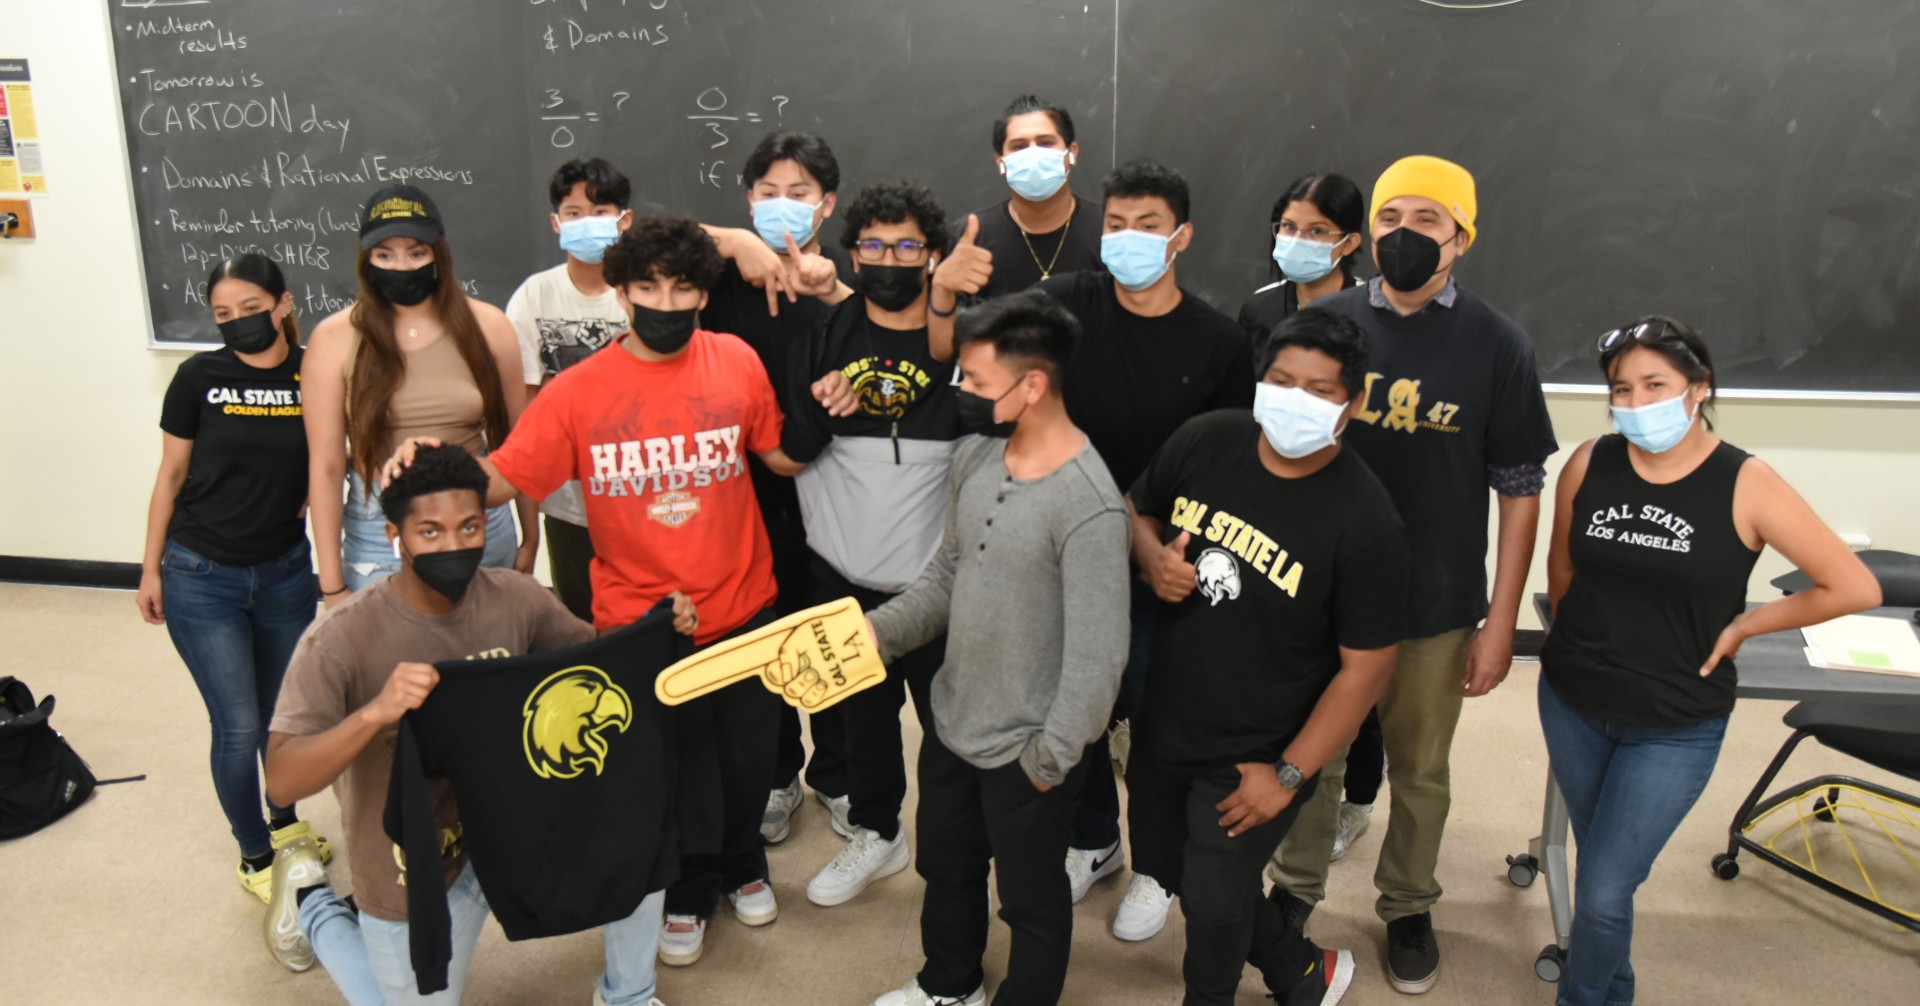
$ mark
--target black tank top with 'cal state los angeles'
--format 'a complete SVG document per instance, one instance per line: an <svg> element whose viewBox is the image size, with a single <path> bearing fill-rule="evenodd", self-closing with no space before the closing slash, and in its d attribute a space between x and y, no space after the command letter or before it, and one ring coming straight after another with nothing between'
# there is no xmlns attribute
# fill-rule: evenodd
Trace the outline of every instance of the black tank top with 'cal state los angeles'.
<svg viewBox="0 0 1920 1006"><path fill-rule="evenodd" d="M1738 535L1733 512L1735 485L1748 453L1723 442L1691 472L1671 484L1650 484L1633 469L1624 437L1609 434L1594 443L1583 483L1576 494L1567 547L1575 570L1541 653L1543 674L1562 699L1587 714L1604 720L1641 725L1683 726L1730 713L1735 699L1736 671L1733 660L1724 660L1705 678L1698 673L1725 627L1744 610L1747 582L1758 555Z"/></svg>

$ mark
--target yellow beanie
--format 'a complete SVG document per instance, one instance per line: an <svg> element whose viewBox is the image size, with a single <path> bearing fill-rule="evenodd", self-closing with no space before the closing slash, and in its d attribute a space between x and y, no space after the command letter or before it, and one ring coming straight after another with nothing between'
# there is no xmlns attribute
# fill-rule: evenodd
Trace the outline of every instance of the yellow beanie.
<svg viewBox="0 0 1920 1006"><path fill-rule="evenodd" d="M1369 223L1376 219L1382 207L1391 200L1403 196L1418 196L1431 199L1448 209L1451 215L1467 234L1469 248L1477 236L1475 222L1477 203L1474 179L1464 167L1446 160L1428 155L1414 155L1398 160L1384 171L1373 187Z"/></svg>

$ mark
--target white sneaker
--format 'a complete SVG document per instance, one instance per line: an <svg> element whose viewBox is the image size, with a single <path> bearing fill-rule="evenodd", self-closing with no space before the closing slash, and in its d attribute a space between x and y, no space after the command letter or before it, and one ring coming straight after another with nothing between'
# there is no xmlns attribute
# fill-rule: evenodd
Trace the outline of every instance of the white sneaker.
<svg viewBox="0 0 1920 1006"><path fill-rule="evenodd" d="M660 962L670 966L688 966L698 961L703 953L704 934L707 926L707 921L691 915L668 914L658 941L657 955Z"/></svg>
<svg viewBox="0 0 1920 1006"><path fill-rule="evenodd" d="M769 883L763 880L754 882L728 893L727 897L737 918L742 924L752 927L764 926L777 920L779 912L774 893Z"/></svg>
<svg viewBox="0 0 1920 1006"><path fill-rule="evenodd" d="M592 1006L608 1006L607 1001L596 986L593 997ZM650 997L646 1006L666 1006L663 1002L656 997Z"/></svg>
<svg viewBox="0 0 1920 1006"><path fill-rule="evenodd" d="M1167 922L1173 897L1152 877L1135 872L1112 924L1112 932L1119 939L1136 942L1147 940L1160 932Z"/></svg>
<svg viewBox="0 0 1920 1006"><path fill-rule="evenodd" d="M1370 816L1373 804L1351 804L1343 801L1338 812L1336 835L1331 855L1331 861L1339 861L1347 855L1353 844L1370 828Z"/></svg>
<svg viewBox="0 0 1920 1006"><path fill-rule="evenodd" d="M781 843L788 838L791 832L792 813L805 799L797 776L786 788L771 790L760 829L766 843L770 845Z"/></svg>
<svg viewBox="0 0 1920 1006"><path fill-rule="evenodd" d="M1104 849L1092 850L1069 848L1065 862L1065 868L1069 878L1073 903L1077 904L1085 897L1094 882L1118 872L1125 863L1120 851L1120 841Z"/></svg>
<svg viewBox="0 0 1920 1006"><path fill-rule="evenodd" d="M301 889L325 883L327 878L320 847L313 838L302 837L294 839L276 852L270 874L272 885L268 911L264 920L264 937L270 953L283 966L296 973L307 971L315 965L316 958L298 923L298 893Z"/></svg>
<svg viewBox="0 0 1920 1006"><path fill-rule="evenodd" d="M850 798L846 796L828 797L816 790L815 795L819 802L830 811L832 829L844 839L852 840L855 831L848 818L850 807Z"/></svg>
<svg viewBox="0 0 1920 1006"><path fill-rule="evenodd" d="M903 829L890 842L871 829L859 827L847 844L808 884L807 897L812 903L825 907L837 906L855 898L872 882L901 871L907 867L910 857Z"/></svg>
<svg viewBox="0 0 1920 1006"><path fill-rule="evenodd" d="M986 1000L984 986L961 998L933 996L921 989L916 979L904 987L884 994L873 1001L871 1006L984 1006Z"/></svg>

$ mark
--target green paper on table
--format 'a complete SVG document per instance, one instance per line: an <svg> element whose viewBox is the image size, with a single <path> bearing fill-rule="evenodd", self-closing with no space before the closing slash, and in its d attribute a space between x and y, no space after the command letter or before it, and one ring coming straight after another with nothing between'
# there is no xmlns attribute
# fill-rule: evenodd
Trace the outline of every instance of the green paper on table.
<svg viewBox="0 0 1920 1006"><path fill-rule="evenodd" d="M1906 619L1864 615L1850 615L1802 629L1809 665L1826 669L1851 670L1920 676L1920 636L1916 636L1913 623Z"/></svg>

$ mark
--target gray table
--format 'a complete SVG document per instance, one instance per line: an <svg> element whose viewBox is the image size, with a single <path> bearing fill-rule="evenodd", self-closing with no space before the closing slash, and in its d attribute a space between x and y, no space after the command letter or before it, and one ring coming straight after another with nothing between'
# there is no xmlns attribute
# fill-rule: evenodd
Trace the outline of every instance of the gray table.
<svg viewBox="0 0 1920 1006"><path fill-rule="evenodd" d="M1807 663L1801 631L1790 630L1749 638L1736 656L1738 675L1737 694L1744 698L1798 701L1826 698L1887 698L1920 703L1920 677L1815 668ZM1549 765L1541 833L1529 843L1528 852L1507 857L1509 881L1520 888L1529 886L1544 872L1557 941L1544 947L1535 960L1535 973L1544 981L1557 981L1563 969L1570 938L1572 904L1567 853L1568 811ZM1534 606L1543 627L1551 627L1552 614L1546 593L1535 594ZM1865 614L1912 620L1914 608L1879 608Z"/></svg>

